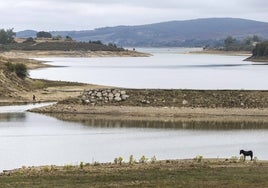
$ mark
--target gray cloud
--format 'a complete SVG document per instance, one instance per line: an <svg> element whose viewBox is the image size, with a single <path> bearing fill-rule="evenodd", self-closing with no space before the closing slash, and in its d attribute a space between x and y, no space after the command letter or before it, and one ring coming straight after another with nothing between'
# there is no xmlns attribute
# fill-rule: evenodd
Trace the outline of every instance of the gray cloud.
<svg viewBox="0 0 268 188"><path fill-rule="evenodd" d="M6 28L15 28L15 30L29 29L46 30L69 30L92 29L98 27L121 25L134 25L173 20L180 20L200 18L211 17L236 17L263 21L267 21L268 15L268 1L264 0L235 0L229 1L217 0L164 0L104 0L12 0L6 1L0 0L0 7L1 15L0 19L1 27Z"/></svg>

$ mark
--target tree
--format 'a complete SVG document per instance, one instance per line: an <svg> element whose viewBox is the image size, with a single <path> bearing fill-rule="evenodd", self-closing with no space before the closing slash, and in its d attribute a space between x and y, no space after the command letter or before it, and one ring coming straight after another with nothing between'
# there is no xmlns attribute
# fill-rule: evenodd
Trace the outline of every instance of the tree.
<svg viewBox="0 0 268 188"><path fill-rule="evenodd" d="M224 41L225 48L226 46L227 48L235 44L236 43L236 39L230 36L228 36Z"/></svg>
<svg viewBox="0 0 268 188"><path fill-rule="evenodd" d="M6 29L8 30L1 29L0 32L0 44L8 44L16 42L14 40L14 38L16 34L17 33L13 32L13 29Z"/></svg>
<svg viewBox="0 0 268 188"><path fill-rule="evenodd" d="M256 35L254 35L252 39L254 43L255 42L260 42L260 38Z"/></svg>
<svg viewBox="0 0 268 188"><path fill-rule="evenodd" d="M42 31L41 31L36 34L37 38L52 38L52 34L48 32Z"/></svg>
<svg viewBox="0 0 268 188"><path fill-rule="evenodd" d="M268 56L268 42L264 42L257 44L253 50L252 53L253 57L259 57Z"/></svg>

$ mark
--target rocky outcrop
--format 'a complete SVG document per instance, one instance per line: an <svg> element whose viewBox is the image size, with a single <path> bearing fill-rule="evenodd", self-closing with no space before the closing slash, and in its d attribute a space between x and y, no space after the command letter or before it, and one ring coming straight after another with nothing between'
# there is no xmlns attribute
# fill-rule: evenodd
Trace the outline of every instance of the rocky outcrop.
<svg viewBox="0 0 268 188"><path fill-rule="evenodd" d="M126 92L125 90L117 89L91 89L87 90L84 90L83 94L81 96L81 100L82 104L91 104L93 105L107 103L113 103L117 102L126 101L129 97Z"/></svg>

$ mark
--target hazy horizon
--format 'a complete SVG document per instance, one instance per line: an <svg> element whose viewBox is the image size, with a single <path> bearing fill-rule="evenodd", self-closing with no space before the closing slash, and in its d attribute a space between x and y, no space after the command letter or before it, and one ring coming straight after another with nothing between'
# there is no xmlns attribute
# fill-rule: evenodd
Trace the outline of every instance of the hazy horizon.
<svg viewBox="0 0 268 188"><path fill-rule="evenodd" d="M237 19L248 20L255 21L259 22L268 23L268 22L254 20L248 19L239 18L225 17L221 17L215 18L217 17L213 17L209 18L201 18L181 20L173 20L161 22L147 23L149 24L148 25L161 23L167 22L180 21L189 21L194 20L211 19L229 19L227 18L233 19ZM106 26L96 28L88 29L75 30L77 29L61 30L45 30L50 32L59 31L83 31L99 29L108 27L112 27L129 26L140 26L140 24L136 24L138 25L122 25ZM44 31L42 30L37 30L29 28L27 29L16 31L17 32L29 30L30 32L30 30L35 31ZM146 25L148 24L143 24Z"/></svg>
<svg viewBox="0 0 268 188"><path fill-rule="evenodd" d="M235 0L228 2L221 0L216 1L206 0L179 0L168 0L164 1L160 0L150 0L146 1L140 0L131 0L127 1L123 0L19 0L12 0L6 1L0 0L1 22L1 28L14 28L15 31L28 30L26 29L51 31L64 30L91 30L96 28L117 26L122 25L140 25L156 23L177 20L189 20L201 18L224 18L228 17L246 19L267 22L268 14L268 1L260 0Z"/></svg>

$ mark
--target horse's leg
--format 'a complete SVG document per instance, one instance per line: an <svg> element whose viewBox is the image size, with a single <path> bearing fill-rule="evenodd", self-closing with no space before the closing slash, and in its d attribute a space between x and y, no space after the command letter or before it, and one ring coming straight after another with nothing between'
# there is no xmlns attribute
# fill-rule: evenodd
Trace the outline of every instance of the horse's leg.
<svg viewBox="0 0 268 188"><path fill-rule="evenodd" d="M244 162L246 159L246 155L244 153Z"/></svg>

